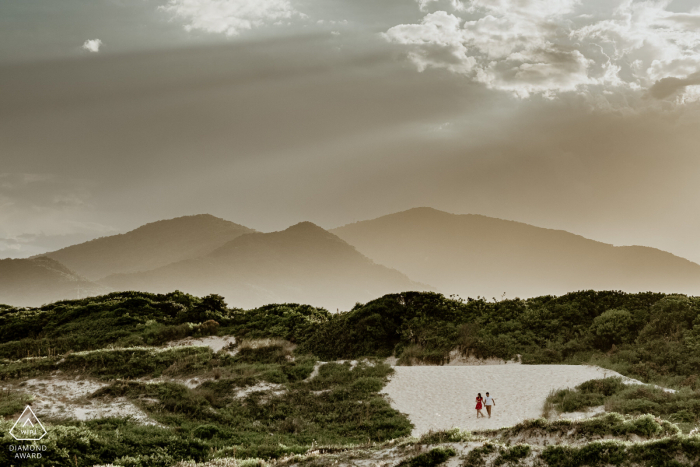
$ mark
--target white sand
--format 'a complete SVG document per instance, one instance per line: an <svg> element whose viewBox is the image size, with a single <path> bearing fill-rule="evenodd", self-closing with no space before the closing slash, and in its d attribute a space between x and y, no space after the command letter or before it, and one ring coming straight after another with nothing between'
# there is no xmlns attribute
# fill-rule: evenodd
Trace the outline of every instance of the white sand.
<svg viewBox="0 0 700 467"><path fill-rule="evenodd" d="M74 379L74 380L52 377L43 379L29 379L19 386L3 386L3 389L13 389L34 395L34 400L31 405L38 417L52 417L85 420L108 417L131 417L139 423L149 425L157 425L146 413L125 398L118 398L107 401L88 399L88 395L107 385L103 382L86 379Z"/></svg>
<svg viewBox="0 0 700 467"><path fill-rule="evenodd" d="M209 336L198 338L190 337L176 341L172 341L167 344L168 347L193 346L210 347L213 352L217 352L231 344L235 344L236 340L234 336Z"/></svg>
<svg viewBox="0 0 700 467"><path fill-rule="evenodd" d="M591 366L575 365L531 365L510 364L506 365L462 366L394 366L396 373L383 391L390 399L394 408L407 415L415 426L413 435L418 436L430 430L441 430L456 427L471 430L497 428L514 425L526 419L539 418L546 398L551 391L576 386L588 380L621 375L613 371ZM476 418L475 397L480 392L483 397L488 390L496 402L491 418Z"/></svg>

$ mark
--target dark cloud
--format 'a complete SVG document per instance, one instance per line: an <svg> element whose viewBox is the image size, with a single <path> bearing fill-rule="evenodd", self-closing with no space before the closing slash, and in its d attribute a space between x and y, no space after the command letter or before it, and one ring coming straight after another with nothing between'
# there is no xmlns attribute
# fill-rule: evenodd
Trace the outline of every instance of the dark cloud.
<svg viewBox="0 0 700 467"><path fill-rule="evenodd" d="M700 71L689 75L685 78L669 77L658 80L649 90L651 96L657 99L663 99L674 95L679 92L683 92L687 86L696 85L700 85Z"/></svg>

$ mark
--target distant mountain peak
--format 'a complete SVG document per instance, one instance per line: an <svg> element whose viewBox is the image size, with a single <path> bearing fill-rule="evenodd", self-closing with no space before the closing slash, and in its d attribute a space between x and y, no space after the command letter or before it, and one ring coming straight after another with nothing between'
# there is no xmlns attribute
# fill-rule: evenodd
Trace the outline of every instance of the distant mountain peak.
<svg viewBox="0 0 700 467"><path fill-rule="evenodd" d="M44 255L59 261L78 273L93 280L117 273L126 273L149 270L175 262L206 255L230 241L242 235L256 232L252 229L208 214L199 214L152 222L125 233L100 238L52 252Z"/></svg>
<svg viewBox="0 0 700 467"><path fill-rule="evenodd" d="M158 293L177 289L200 295L211 293L223 294L232 305L247 307L276 302L303 302L332 309L341 308L347 309L357 302L372 299L385 293L430 288L414 282L398 271L376 264L342 239L311 222L301 222L281 231L266 233L257 232L239 236L204 257L181 261L146 272L109 276L101 282L117 290L145 290Z"/></svg>
<svg viewBox="0 0 700 467"><path fill-rule="evenodd" d="M291 226L281 232L292 233L296 233L308 235L309 234L328 234L333 235L328 231L317 225L313 223L308 221L304 221Z"/></svg>
<svg viewBox="0 0 700 467"><path fill-rule="evenodd" d="M520 222L473 214L453 214L426 207L420 207L332 229L331 232L357 248L359 252L381 264L397 269L417 281L430 284L447 294L457 293L462 296L499 295L506 291L509 296L528 297L589 289L606 290L677 292L696 294L700 292L700 265L659 250L636 247L619 247L586 238L566 231L539 227Z"/></svg>

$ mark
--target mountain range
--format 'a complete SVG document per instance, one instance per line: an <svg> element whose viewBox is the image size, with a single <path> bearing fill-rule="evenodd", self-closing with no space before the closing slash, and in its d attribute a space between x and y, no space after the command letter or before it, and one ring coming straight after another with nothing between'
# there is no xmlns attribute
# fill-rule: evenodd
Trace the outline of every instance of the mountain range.
<svg viewBox="0 0 700 467"><path fill-rule="evenodd" d="M673 293L700 294L700 265L658 249L640 246L616 246L588 239L565 231L542 228L523 223L476 215L456 215L429 208L415 208L410 210L347 225L331 231L377 262L401 271L414 280L429 284L446 294L457 294L463 297L499 297L505 292L508 297L530 297L542 295L559 295L576 290L620 290L628 292L651 291Z"/></svg>
<svg viewBox="0 0 700 467"><path fill-rule="evenodd" d="M323 306L330 309L349 309L358 301L369 301L384 293L411 290L430 290L430 288L412 281L402 273L374 263L340 238L309 222L302 222L280 232L244 234L203 257L176 262L147 272L111 275L99 282L116 290L138 290L162 293L177 289L200 295L216 293L224 296L230 304L240 307L253 307L268 303L292 302Z"/></svg>
<svg viewBox="0 0 700 467"><path fill-rule="evenodd" d="M97 280L114 273L127 273L150 270L175 262L205 255L241 235L253 232L255 230L209 215L194 215L150 223L124 234L103 237L44 254L62 263L69 268L91 280Z"/></svg>
<svg viewBox="0 0 700 467"><path fill-rule="evenodd" d="M216 293L224 296L231 306L247 308L274 302L300 302L344 311L359 301L367 301L387 293L411 290L430 290L467 297L528 297L589 289L633 292L650 291L700 295L700 265L655 248L639 246L615 246L581 237L572 233L478 215L456 215L429 208L417 208L328 230L305 221L278 232L264 233L209 215L189 216L146 224L128 233L100 238L25 260L0 260L0 303L29 306L75 296L115 290L135 290L163 293L177 289L197 295Z"/></svg>

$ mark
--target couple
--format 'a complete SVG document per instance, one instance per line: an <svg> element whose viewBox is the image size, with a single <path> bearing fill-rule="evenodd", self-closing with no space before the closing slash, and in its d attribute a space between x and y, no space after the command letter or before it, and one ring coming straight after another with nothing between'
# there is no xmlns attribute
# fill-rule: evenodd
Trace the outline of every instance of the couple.
<svg viewBox="0 0 700 467"><path fill-rule="evenodd" d="M477 417L478 419L480 415L483 419L484 415L481 411L482 409L482 402L484 406L485 404L488 414L488 418L492 418L491 417L492 406L495 405L495 399L491 398L488 392L486 392L486 396L487 397L483 398L479 392L476 398L477 405L476 403Z"/></svg>

